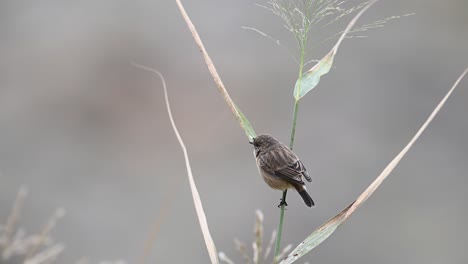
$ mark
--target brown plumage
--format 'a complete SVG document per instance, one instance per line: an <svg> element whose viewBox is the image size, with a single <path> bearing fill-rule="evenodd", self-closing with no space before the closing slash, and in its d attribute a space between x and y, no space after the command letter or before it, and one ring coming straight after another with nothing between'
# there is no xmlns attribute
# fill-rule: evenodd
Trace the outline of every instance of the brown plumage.
<svg viewBox="0 0 468 264"><path fill-rule="evenodd" d="M311 183L311 178L308 174L303 164L294 152L292 151L286 146L271 136L269 135L259 135L250 143L254 145L254 153L258 169L265 182L273 189L284 190L291 188L296 189L308 207L314 206L314 202L307 192L303 178L304 178Z"/></svg>

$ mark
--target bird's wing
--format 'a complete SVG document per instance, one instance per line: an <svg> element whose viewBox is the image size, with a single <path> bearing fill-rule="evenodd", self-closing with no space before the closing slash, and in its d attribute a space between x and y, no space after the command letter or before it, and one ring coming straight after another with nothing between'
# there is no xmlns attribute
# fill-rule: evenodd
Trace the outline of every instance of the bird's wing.
<svg viewBox="0 0 468 264"><path fill-rule="evenodd" d="M302 171L297 169L296 164L298 163L294 163L294 164L288 166L284 168L274 171L274 174L278 177L283 179L289 182L296 183L303 185L304 183L302 179L303 173Z"/></svg>
<svg viewBox="0 0 468 264"><path fill-rule="evenodd" d="M305 167L301 161L299 160L297 160L297 161L294 165L296 168L302 172L302 174L307 181L309 182L313 181L312 180Z"/></svg>
<svg viewBox="0 0 468 264"><path fill-rule="evenodd" d="M304 185L302 178L304 175L305 168L304 167L295 154L286 147L284 147L288 149L280 150L276 150L270 151L259 157L259 164L262 168L280 178L288 182L293 183ZM306 179L311 177L307 175Z"/></svg>

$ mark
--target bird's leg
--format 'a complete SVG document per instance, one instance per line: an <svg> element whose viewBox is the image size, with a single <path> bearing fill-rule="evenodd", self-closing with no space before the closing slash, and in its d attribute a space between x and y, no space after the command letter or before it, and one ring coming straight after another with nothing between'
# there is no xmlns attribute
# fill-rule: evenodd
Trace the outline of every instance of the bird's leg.
<svg viewBox="0 0 468 264"><path fill-rule="evenodd" d="M286 201L286 195L287 191L286 189L283 193L283 195L281 199L280 200L280 205L279 203L278 208L281 208L281 206L288 206L288 205Z"/></svg>

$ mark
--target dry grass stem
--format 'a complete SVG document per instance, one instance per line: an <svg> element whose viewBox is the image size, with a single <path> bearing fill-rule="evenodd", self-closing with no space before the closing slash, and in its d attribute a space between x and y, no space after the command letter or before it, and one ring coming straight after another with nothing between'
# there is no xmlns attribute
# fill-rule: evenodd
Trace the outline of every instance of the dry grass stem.
<svg viewBox="0 0 468 264"><path fill-rule="evenodd" d="M254 231L255 235L255 241L253 245L254 251L254 255L253 260L255 264L258 264L260 260L260 257L262 253L263 232L263 221L264 217L262 212L259 210L257 210L256 213L255 227Z"/></svg>
<svg viewBox="0 0 468 264"><path fill-rule="evenodd" d="M164 96L169 118L173 129L184 155L185 163L193 200L199 222L204 239L211 262L217 264L219 263L217 252L214 242L210 233L205 212L204 211L199 193L194 180L187 150L185 145L175 123L171 110L166 83L164 78L162 74L158 71L149 67L133 63L134 66L154 73L159 76L163 85Z"/></svg>
<svg viewBox="0 0 468 264"><path fill-rule="evenodd" d="M268 263L267 260L270 254L275 243L275 240L277 236L277 232L273 231L270 239L266 249L264 250L265 245L263 240L264 226L263 228L264 216L260 210L256 210L255 216L254 233L254 241L252 242L252 246L253 252L252 257L248 254L246 245L237 239L234 239L236 249L242 257L245 264L249 264L253 263L255 264L264 263ZM291 249L293 245L288 245L279 254L282 259ZM273 259L269 262L277 263L273 255ZM224 258L226 256L223 252L219 252L222 253Z"/></svg>
<svg viewBox="0 0 468 264"><path fill-rule="evenodd" d="M20 216L24 202L28 194L28 190L24 187L21 187L18 193L13 206L6 223L0 231L1 232L0 239L0 246L3 245L8 245L10 242Z"/></svg>
<svg viewBox="0 0 468 264"><path fill-rule="evenodd" d="M358 207L368 199L394 169L409 150L438 113L459 83L461 81L468 71L468 67L457 80L451 88L440 102L414 136L410 141L403 149L387 166L382 172L374 181L357 199L346 212L344 218L346 219L350 217Z"/></svg>
<svg viewBox="0 0 468 264"><path fill-rule="evenodd" d="M54 261L58 256L65 248L62 244L57 244L39 253L33 257L24 261L24 264L39 264L50 263Z"/></svg>
<svg viewBox="0 0 468 264"><path fill-rule="evenodd" d="M375 191L383 182L394 169L420 136L441 109L460 82L468 72L468 67L460 76L436 107L411 140L393 160L388 164L382 172L358 198L352 203L338 214L317 229L291 252L280 264L288 264L292 263L323 242L361 206Z"/></svg>
<svg viewBox="0 0 468 264"><path fill-rule="evenodd" d="M219 256L220 261L224 262L228 264L234 264L234 262L230 259L228 258L224 252L219 252L218 256Z"/></svg>
<svg viewBox="0 0 468 264"><path fill-rule="evenodd" d="M10 263L11 261L32 264L52 263L63 250L64 246L62 244L54 243L50 234L55 227L57 222L64 214L64 209L58 209L49 219L39 234L27 235L24 229L19 228L17 224L19 222L21 211L27 195L27 189L21 186L11 212L9 216L6 224L0 233L1 237L0 242L0 250L1 254L0 263Z"/></svg>
<svg viewBox="0 0 468 264"><path fill-rule="evenodd" d="M234 239L234 241L236 248L239 252L243 258L245 262L245 264L250 264L251 262L250 258L249 258L245 244L238 240L239 239Z"/></svg>
<svg viewBox="0 0 468 264"><path fill-rule="evenodd" d="M267 247L265 251L264 259L265 261L268 257L274 245L276 238L277 232L275 229L272 233L270 240Z"/></svg>
<svg viewBox="0 0 468 264"><path fill-rule="evenodd" d="M51 217L44 227L39 235L37 243L32 247L30 249L27 253L25 258L25 262L26 262L35 254L39 247L40 247L45 244L47 240L49 237L50 232L54 229L58 221L65 215L65 210L62 208L58 208L55 212ZM56 253L57 249L58 248L54 248L56 249L51 251ZM58 251L59 254L63 249L62 247L62 250ZM51 254L45 254L48 256Z"/></svg>
<svg viewBox="0 0 468 264"><path fill-rule="evenodd" d="M244 122L237 108L226 89L210 57L207 52L199 35L196 29L188 15L185 10L185 9L180 0L175 0L179 8L180 12L188 27L198 47L204 58L206 64L216 84L224 99L231 111L239 122L240 125Z"/></svg>

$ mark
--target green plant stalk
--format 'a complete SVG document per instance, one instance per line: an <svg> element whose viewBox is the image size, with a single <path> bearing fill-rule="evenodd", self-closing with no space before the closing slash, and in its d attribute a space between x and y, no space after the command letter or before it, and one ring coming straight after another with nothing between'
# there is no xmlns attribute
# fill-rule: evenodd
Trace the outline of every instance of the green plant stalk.
<svg viewBox="0 0 468 264"><path fill-rule="evenodd" d="M273 263L277 264L279 260L277 258L280 253L281 241L282 233L282 229L284 218L285 208L285 204L283 204L281 205L280 216L280 220L279 224L277 237L276 244L274 259ZM285 201L287 193L287 189L283 191L282 199Z"/></svg>
<svg viewBox="0 0 468 264"><path fill-rule="evenodd" d="M296 127L297 118L298 114L299 100L295 100L294 107L293 117L292 126L290 141L290 142L289 146L292 151L294 143L295 139L295 135Z"/></svg>
<svg viewBox="0 0 468 264"><path fill-rule="evenodd" d="M281 252L280 247L281 249L282 230L283 226L285 209L285 204L281 204L280 217L276 242L275 252L274 259L274 263L278 263L279 260L277 258ZM290 141L289 147L292 151L294 143L296 127L298 112L299 103L299 99L295 99L294 105L292 125ZM305 51L306 44L307 40L307 36L303 36L302 42L300 43L301 51L300 63L299 68L298 87L299 87L298 91L300 91L301 83L301 78L303 74L304 65ZM282 197L282 201L286 201L287 189L283 191Z"/></svg>

